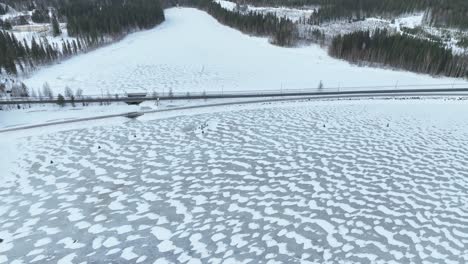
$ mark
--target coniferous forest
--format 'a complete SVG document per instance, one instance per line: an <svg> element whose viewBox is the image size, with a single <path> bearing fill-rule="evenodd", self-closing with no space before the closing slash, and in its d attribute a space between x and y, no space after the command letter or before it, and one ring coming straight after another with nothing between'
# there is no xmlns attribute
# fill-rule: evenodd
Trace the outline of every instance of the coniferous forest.
<svg viewBox="0 0 468 264"><path fill-rule="evenodd" d="M67 18L67 28L70 36L90 37L93 41L97 41L101 36L119 36L135 30L152 28L164 21L164 13L159 1L153 0L134 0L130 1L122 0L105 1L87 0L72 0L67 3L61 5L59 9L59 13Z"/></svg>
<svg viewBox="0 0 468 264"><path fill-rule="evenodd" d="M35 10L31 17L32 21L38 23L46 23L51 22L53 36L58 36L62 33L58 22L67 22L67 28L70 36L76 37L76 40L63 42L62 46L53 45L44 40L33 38L31 42L19 41L13 34L0 30L0 74L4 73L13 75L31 68L65 58L84 50L97 47L107 41L119 38L132 31L150 28L164 21L164 13L159 1L155 0L134 0L130 1L122 0L72 0L58 1L42 0L34 1L20 0L10 1L4 1L16 8L25 8L29 10ZM56 8L58 14L50 17L47 8L50 4ZM6 30L5 22L0 21L0 25ZM1 12L7 12L6 8L1 5Z"/></svg>
<svg viewBox="0 0 468 264"><path fill-rule="evenodd" d="M245 3L261 6L321 6L317 10L316 14L310 18L310 23L317 24L330 21L346 19L351 20L357 20L372 16L394 16L417 11L426 12L425 22L434 26L449 27L464 29L468 29L468 1L464 0L244 0Z"/></svg>
<svg viewBox="0 0 468 264"><path fill-rule="evenodd" d="M461 29L466 30L468 29L468 1L464 0L448 0L444 1L433 1L433 4L425 16L425 22L429 24L434 26L445 27L452 27Z"/></svg>
<svg viewBox="0 0 468 264"><path fill-rule="evenodd" d="M79 52L83 43L79 40L68 41L64 42L62 47L57 47L56 45L52 45L46 41L40 41L35 38L33 38L30 44L23 41L19 41L14 35L0 30L0 73L6 73L12 75L16 75L19 71L23 71L27 68L33 68L38 65L47 64L61 58L65 58L70 56Z"/></svg>
<svg viewBox="0 0 468 264"><path fill-rule="evenodd" d="M329 54L334 57L345 59L353 63L375 64L393 67L426 74L468 78L468 57L460 55L454 55L452 50L440 45L439 43L420 39L404 34L394 34L390 33L386 30L377 30L372 33L368 31L361 31L355 32L334 38L329 49Z"/></svg>

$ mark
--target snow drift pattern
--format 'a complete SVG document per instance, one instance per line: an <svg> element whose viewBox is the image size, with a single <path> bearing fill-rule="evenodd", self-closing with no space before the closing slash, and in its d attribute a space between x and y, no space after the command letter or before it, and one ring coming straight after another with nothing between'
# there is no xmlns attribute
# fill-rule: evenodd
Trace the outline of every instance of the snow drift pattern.
<svg viewBox="0 0 468 264"><path fill-rule="evenodd" d="M0 218L2 225L0 251L7 263L19 258L28 264L35 260L46 262L64 261L115 262L129 260L152 263L207 263L209 258L213 263L234 261L255 263L273 261L285 263L398 262L462 263L468 261L466 249L468 233L467 121L454 113L466 109L466 103L447 102L437 109L434 104L405 103L377 101L377 103L305 103L279 108L269 108L179 117L145 122L134 121L120 125L74 130L26 138L21 147L20 169L14 176L6 177L0 187Z"/></svg>

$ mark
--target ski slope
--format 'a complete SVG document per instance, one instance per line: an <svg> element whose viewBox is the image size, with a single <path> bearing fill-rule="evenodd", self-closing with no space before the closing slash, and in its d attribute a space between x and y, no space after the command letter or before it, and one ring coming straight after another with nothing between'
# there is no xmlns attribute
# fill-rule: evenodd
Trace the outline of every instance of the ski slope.
<svg viewBox="0 0 468 264"><path fill-rule="evenodd" d="M166 10L166 21L161 25L151 30L131 34L120 42L70 59L61 63L40 70L25 80L27 86L38 89L47 81L56 93L63 92L66 85L75 90L81 87L86 95L94 95L141 91L166 93L171 89L175 92L265 90L316 88L321 80L326 87L339 87L362 86L423 84L460 83L464 81L445 78L433 78L429 76L399 71L354 66L344 61L330 58L325 50L316 45L298 48L283 48L269 44L268 39L249 36L238 31L220 24L205 12L190 8L173 8Z"/></svg>
<svg viewBox="0 0 468 264"><path fill-rule="evenodd" d="M468 263L468 162L468 119L462 114L468 111L467 100L359 100L355 101L291 102L224 107L145 115L139 120L113 119L99 125L79 124L70 129L60 127L1 134L0 147L9 154L0 156L14 160L2 167L3 174L0 178L0 263L195 263Z"/></svg>

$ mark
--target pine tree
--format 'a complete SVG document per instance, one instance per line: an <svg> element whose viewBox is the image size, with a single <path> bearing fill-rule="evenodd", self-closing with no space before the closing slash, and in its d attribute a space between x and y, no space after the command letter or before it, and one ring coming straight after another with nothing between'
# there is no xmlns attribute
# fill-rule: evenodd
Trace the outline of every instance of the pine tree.
<svg viewBox="0 0 468 264"><path fill-rule="evenodd" d="M70 87L66 86L64 92L65 97L70 99L72 98L74 94L72 89Z"/></svg>
<svg viewBox="0 0 468 264"><path fill-rule="evenodd" d="M5 15L6 14L8 10L7 10L6 6L2 6L4 5L0 3L0 15Z"/></svg>
<svg viewBox="0 0 468 264"><path fill-rule="evenodd" d="M65 99L63 95L59 93L57 99L57 104L62 107L66 106L65 105Z"/></svg>
<svg viewBox="0 0 468 264"><path fill-rule="evenodd" d="M31 97L33 98L37 98L38 96L35 89L32 89L31 92Z"/></svg>
<svg viewBox="0 0 468 264"><path fill-rule="evenodd" d="M170 98L174 97L173 89L171 87L169 90L168 97L170 97Z"/></svg>
<svg viewBox="0 0 468 264"><path fill-rule="evenodd" d="M80 88L79 87L76 91L75 96L76 94L76 98L81 99L83 98L83 90Z"/></svg>
<svg viewBox="0 0 468 264"><path fill-rule="evenodd" d="M53 15L52 20L52 26L53 36L56 37L60 35L61 35L61 31L59 23L57 18L56 15Z"/></svg>
<svg viewBox="0 0 468 264"><path fill-rule="evenodd" d="M50 99L53 99L53 93L48 83L46 81L43 86L42 92L43 96L44 96Z"/></svg>

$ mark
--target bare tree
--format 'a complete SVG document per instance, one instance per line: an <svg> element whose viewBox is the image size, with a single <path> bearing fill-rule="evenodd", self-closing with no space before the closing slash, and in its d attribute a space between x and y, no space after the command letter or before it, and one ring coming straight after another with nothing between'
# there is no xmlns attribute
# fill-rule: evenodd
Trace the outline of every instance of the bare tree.
<svg viewBox="0 0 468 264"><path fill-rule="evenodd" d="M321 91L324 89L324 86L322 81L320 81L318 86L318 90Z"/></svg>
<svg viewBox="0 0 468 264"><path fill-rule="evenodd" d="M107 101L107 105L110 105L111 103L111 99L112 97L109 91L110 90L107 90L106 97Z"/></svg>
<svg viewBox="0 0 468 264"><path fill-rule="evenodd" d="M38 88L37 91L38 96L41 101L43 96L40 88Z"/></svg>
<svg viewBox="0 0 468 264"><path fill-rule="evenodd" d="M33 98L37 98L37 94L35 89L31 89L31 97Z"/></svg>
<svg viewBox="0 0 468 264"><path fill-rule="evenodd" d="M53 99L53 93L51 89L49 84L46 82L45 82L42 88L42 92L44 96L50 98L48 99Z"/></svg>
<svg viewBox="0 0 468 264"><path fill-rule="evenodd" d="M79 87L76 91L75 96L76 94L76 98L81 99L83 98L83 90L80 88Z"/></svg>
<svg viewBox="0 0 468 264"><path fill-rule="evenodd" d="M72 89L70 87L66 86L64 92L65 97L71 99L74 94Z"/></svg>
<svg viewBox="0 0 468 264"><path fill-rule="evenodd" d="M169 90L169 94L168 95L170 98L174 97L173 89L171 87Z"/></svg>

